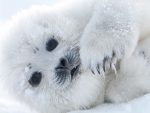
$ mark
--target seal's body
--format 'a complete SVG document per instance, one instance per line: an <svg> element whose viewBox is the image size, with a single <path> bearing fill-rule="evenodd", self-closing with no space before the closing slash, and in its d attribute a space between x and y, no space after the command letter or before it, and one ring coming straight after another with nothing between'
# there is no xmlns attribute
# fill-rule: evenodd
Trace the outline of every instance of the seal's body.
<svg viewBox="0 0 150 113"><path fill-rule="evenodd" d="M77 0L79 1L74 1L57 5L51 8L44 6L34 7L27 11L23 11L13 18L13 19L6 27L5 31L1 37L1 70L1 76L8 87L8 89L15 97L41 112L42 113L64 113L68 111L76 110L93 107L105 101L112 102L122 102L127 101L144 94L150 92L150 71L149 73L150 68L148 60L150 55L148 49L149 43L150 19L149 10L148 10L150 3L146 0L88 0ZM114 72L116 66L117 73Z"/></svg>

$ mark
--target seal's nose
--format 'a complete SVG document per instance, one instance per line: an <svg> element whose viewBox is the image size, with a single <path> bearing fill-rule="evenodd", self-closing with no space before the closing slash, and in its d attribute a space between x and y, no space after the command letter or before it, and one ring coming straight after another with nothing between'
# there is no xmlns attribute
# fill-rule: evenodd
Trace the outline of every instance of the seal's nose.
<svg viewBox="0 0 150 113"><path fill-rule="evenodd" d="M67 59L63 58L60 59L60 64L65 67L66 67L67 63Z"/></svg>
<svg viewBox="0 0 150 113"><path fill-rule="evenodd" d="M61 58L57 67L55 68L58 69L67 69L68 67L68 59L64 57L65 58Z"/></svg>

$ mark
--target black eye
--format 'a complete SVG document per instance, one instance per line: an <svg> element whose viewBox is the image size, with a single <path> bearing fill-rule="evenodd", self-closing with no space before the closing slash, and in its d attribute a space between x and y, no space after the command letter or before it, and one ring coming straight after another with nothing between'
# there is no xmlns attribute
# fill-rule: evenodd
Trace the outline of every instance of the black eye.
<svg viewBox="0 0 150 113"><path fill-rule="evenodd" d="M39 85L41 81L42 77L42 76L41 72L34 72L31 77L29 81L27 82L29 82L31 86L35 87Z"/></svg>
<svg viewBox="0 0 150 113"><path fill-rule="evenodd" d="M56 40L52 38L53 39L48 40L48 42L46 44L46 50L50 51L50 52L54 50L57 46L58 44L57 40Z"/></svg>

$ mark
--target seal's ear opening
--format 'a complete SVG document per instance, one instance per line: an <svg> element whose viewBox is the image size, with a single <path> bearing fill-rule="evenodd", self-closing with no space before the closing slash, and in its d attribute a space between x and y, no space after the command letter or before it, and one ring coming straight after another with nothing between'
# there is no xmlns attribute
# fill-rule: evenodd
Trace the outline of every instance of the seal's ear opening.
<svg viewBox="0 0 150 113"><path fill-rule="evenodd" d="M52 51L57 47L58 43L58 41L56 39L52 38L48 40L46 44L46 50L51 52Z"/></svg>

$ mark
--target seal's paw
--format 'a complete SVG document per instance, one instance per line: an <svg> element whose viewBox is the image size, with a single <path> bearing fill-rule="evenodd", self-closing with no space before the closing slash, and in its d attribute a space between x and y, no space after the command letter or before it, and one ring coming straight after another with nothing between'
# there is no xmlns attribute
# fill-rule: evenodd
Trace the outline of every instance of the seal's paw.
<svg viewBox="0 0 150 113"><path fill-rule="evenodd" d="M119 53L114 50L106 50L106 48L104 53L104 49L102 52L101 49L95 50L97 49L90 50L85 48L81 48L80 52L80 56L81 60L84 70L88 69L89 68L93 74L99 73L97 74L104 74L105 70L111 68L114 70L115 70L115 67L116 61L120 59L121 53L120 51Z"/></svg>

